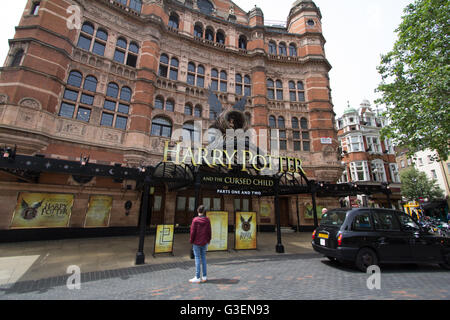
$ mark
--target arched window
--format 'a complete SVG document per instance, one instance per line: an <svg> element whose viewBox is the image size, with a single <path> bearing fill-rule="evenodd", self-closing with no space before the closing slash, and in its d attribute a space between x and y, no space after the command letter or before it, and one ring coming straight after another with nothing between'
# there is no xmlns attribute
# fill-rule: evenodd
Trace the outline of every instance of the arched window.
<svg viewBox="0 0 450 320"><path fill-rule="evenodd" d="M170 28L177 29L179 28L179 18L177 14L172 12L169 18L169 23L168 25Z"/></svg>
<svg viewBox="0 0 450 320"><path fill-rule="evenodd" d="M216 42L220 44L225 44L225 35L223 31L219 30L218 32L217 30L216 37Z"/></svg>
<svg viewBox="0 0 450 320"><path fill-rule="evenodd" d="M300 121L301 130L302 129L308 129L308 120L306 118L302 117Z"/></svg>
<svg viewBox="0 0 450 320"><path fill-rule="evenodd" d="M214 31L211 27L207 27L205 31L205 39L209 41L214 41Z"/></svg>
<svg viewBox="0 0 450 320"><path fill-rule="evenodd" d="M134 67L138 66L137 65L138 56L139 52L139 46L137 43L133 42L131 42L128 49L127 60L126 64L129 66Z"/></svg>
<svg viewBox="0 0 450 320"><path fill-rule="evenodd" d="M196 23L194 27L194 36L199 38L203 38L203 28L201 24L202 23Z"/></svg>
<svg viewBox="0 0 450 320"><path fill-rule="evenodd" d="M219 75L217 69L212 69L211 72L211 90L214 91L218 91L219 84L219 80L218 79Z"/></svg>
<svg viewBox="0 0 450 320"><path fill-rule="evenodd" d="M188 66L187 83L190 85L194 86L195 85L196 67L194 63L190 62L189 61Z"/></svg>
<svg viewBox="0 0 450 320"><path fill-rule="evenodd" d="M197 4L199 9L202 13L207 14L209 15L213 13L214 9L214 7L212 3L210 1L206 0L197 0Z"/></svg>
<svg viewBox="0 0 450 320"><path fill-rule="evenodd" d="M295 44L293 43L292 42L289 46L289 55L293 57L296 57L297 55L297 48Z"/></svg>
<svg viewBox="0 0 450 320"><path fill-rule="evenodd" d="M92 76L87 76L84 82L84 84L83 89L88 91L95 92L96 92L98 82L96 78Z"/></svg>
<svg viewBox="0 0 450 320"><path fill-rule="evenodd" d="M296 85L294 81L289 81L289 91L290 101L297 101L297 98Z"/></svg>
<svg viewBox="0 0 450 320"><path fill-rule="evenodd" d="M299 123L298 118L294 117L293 116L291 123L292 121L292 128L294 129L298 129L299 127Z"/></svg>
<svg viewBox="0 0 450 320"><path fill-rule="evenodd" d="M117 98L119 93L119 86L115 83L112 82L108 84L106 95L109 97L113 98Z"/></svg>
<svg viewBox="0 0 450 320"><path fill-rule="evenodd" d="M238 95L242 95L243 93L243 83L242 85L243 80L242 76L240 74L236 74L235 79L235 93Z"/></svg>
<svg viewBox="0 0 450 320"><path fill-rule="evenodd" d="M286 56L287 56L287 52L286 45L284 42L281 42L279 45L279 55Z"/></svg>
<svg viewBox="0 0 450 320"><path fill-rule="evenodd" d="M71 86L79 88L81 87L82 79L83 77L81 73L77 71L71 71L68 78L67 84Z"/></svg>
<svg viewBox="0 0 450 320"><path fill-rule="evenodd" d="M194 116L197 117L201 118L202 116L202 107L200 105L196 105L194 109Z"/></svg>
<svg viewBox="0 0 450 320"><path fill-rule="evenodd" d="M151 135L165 137L170 138L172 133L172 123L168 119L161 117L155 117L152 121Z"/></svg>
<svg viewBox="0 0 450 320"><path fill-rule="evenodd" d="M129 5L130 9L131 9L139 13L141 12L142 8L142 1L140 0L130 0L130 4Z"/></svg>
<svg viewBox="0 0 450 320"><path fill-rule="evenodd" d="M281 116L279 116L278 119L278 128L280 129L284 129L285 127L285 119Z"/></svg>
<svg viewBox="0 0 450 320"><path fill-rule="evenodd" d="M238 43L239 49L243 49L246 50L247 48L247 38L243 35L242 34L239 38L239 42Z"/></svg>
<svg viewBox="0 0 450 320"><path fill-rule="evenodd" d="M174 102L172 99L167 99L166 104L166 108L164 108L168 111L173 112L174 110L175 103Z"/></svg>
<svg viewBox="0 0 450 320"><path fill-rule="evenodd" d="M276 120L275 116L271 116L273 115L269 116L269 127L272 128L276 128L277 126Z"/></svg>
<svg viewBox="0 0 450 320"><path fill-rule="evenodd" d="M246 75L244 77L244 95L249 96L251 96L251 80L250 76Z"/></svg>
<svg viewBox="0 0 450 320"><path fill-rule="evenodd" d="M125 86L120 89L120 96L119 93L119 87L114 83L109 83L107 91L107 97L105 100L103 110L101 117L100 125L103 126L113 127L117 129L126 130L128 121L128 116L130 112L130 105L132 94L132 90L128 87Z"/></svg>
<svg viewBox="0 0 450 320"><path fill-rule="evenodd" d="M269 54L276 55L277 55L277 46L275 42L271 41L269 43Z"/></svg>
<svg viewBox="0 0 450 320"><path fill-rule="evenodd" d="M205 70L204 66L200 65L197 68L197 86L203 88L204 88L204 82Z"/></svg>
<svg viewBox="0 0 450 320"><path fill-rule="evenodd" d="M94 25L89 22L85 22L82 26L79 38L78 40L77 47L81 48L85 50L89 51L91 47L91 44L94 33Z"/></svg>
<svg viewBox="0 0 450 320"><path fill-rule="evenodd" d="M159 109L164 109L164 98L163 98L159 96L157 97L156 97L155 101L154 108Z"/></svg>
<svg viewBox="0 0 450 320"><path fill-rule="evenodd" d="M272 79L268 79L267 82L267 87L268 99L273 100L275 99L275 94L274 83Z"/></svg>
<svg viewBox="0 0 450 320"><path fill-rule="evenodd" d="M81 85L83 82L83 77L81 73L77 71L70 71L67 81L67 87L65 88L59 113L59 116L67 118L75 118L86 123L90 121L91 110L94 100L93 92L96 93L97 83L97 79L92 76L87 76L84 81L83 87L81 89Z"/></svg>
<svg viewBox="0 0 450 320"><path fill-rule="evenodd" d="M221 71L220 74L220 91L223 92L227 92L227 73L225 71Z"/></svg>
<svg viewBox="0 0 450 320"><path fill-rule="evenodd" d="M185 105L184 114L190 116L193 114L193 109L191 104L189 103L188 103Z"/></svg>
<svg viewBox="0 0 450 320"><path fill-rule="evenodd" d="M127 46L127 40L123 38L119 38L117 41L114 56L114 61L118 62L123 64L125 62L125 58Z"/></svg>
<svg viewBox="0 0 450 320"><path fill-rule="evenodd" d="M106 30L98 28L96 35L96 39L93 46L92 52L99 55L104 56L106 45L108 38L108 34Z"/></svg>
<svg viewBox="0 0 450 320"><path fill-rule="evenodd" d="M283 100L283 86L281 81L279 80L277 80L276 83L276 94L277 100Z"/></svg>
<svg viewBox="0 0 450 320"><path fill-rule="evenodd" d="M172 80L178 80L178 72L179 62L177 58L172 58L171 60L170 71L169 78Z"/></svg>
<svg viewBox="0 0 450 320"><path fill-rule="evenodd" d="M159 75L159 76L167 78L168 74L169 64L169 57L165 54L161 54L160 58Z"/></svg>
<svg viewBox="0 0 450 320"><path fill-rule="evenodd" d="M305 101L305 94L303 82L299 81L297 83L297 87L298 101L302 101L301 102Z"/></svg>

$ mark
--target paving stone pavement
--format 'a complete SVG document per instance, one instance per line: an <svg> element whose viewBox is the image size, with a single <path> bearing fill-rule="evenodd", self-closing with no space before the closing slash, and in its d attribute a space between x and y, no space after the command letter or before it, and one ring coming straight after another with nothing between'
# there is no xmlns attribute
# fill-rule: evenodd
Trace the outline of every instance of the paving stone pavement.
<svg viewBox="0 0 450 320"><path fill-rule="evenodd" d="M194 261L187 261L139 266L113 270L81 273L81 289L69 290L66 285L69 275L30 281L26 281L0 286L0 300L45 300L50 299L79 300L234 300L391 300L417 300L421 299L450 300L450 272L433 265L387 265L381 267L381 290L368 290L367 281L370 275L361 272L350 266L331 262L312 251L300 254L257 255L228 258L213 258L208 260L208 282L200 284L190 284L187 280L193 277L195 272Z"/></svg>

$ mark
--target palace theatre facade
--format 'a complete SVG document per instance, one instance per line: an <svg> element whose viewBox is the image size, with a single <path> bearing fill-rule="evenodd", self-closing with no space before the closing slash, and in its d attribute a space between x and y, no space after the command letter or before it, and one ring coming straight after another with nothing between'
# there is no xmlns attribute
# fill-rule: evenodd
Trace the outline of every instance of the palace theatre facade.
<svg viewBox="0 0 450 320"><path fill-rule="evenodd" d="M285 10L288 15L286 26L265 26L263 12L257 7L246 13L231 1L225 0L29 0L14 37L10 42L10 49L0 76L0 143L2 147L17 147L16 154L72 162L86 161L91 165L134 168L159 165L163 161L165 148L177 146L173 134L181 130L195 138L194 123L200 123L204 131L217 123L221 115L212 105L212 99L226 112L238 104L248 127L257 130L279 129L278 141L280 157L301 159L301 168L310 180L336 183L343 171L337 153L338 146L328 73L331 67L325 56L320 10L312 1L300 0ZM0 170L0 230L8 230L21 227L14 224L14 214L20 207L37 208L42 205L39 195L70 195L70 217L62 224L42 227L87 228L87 211L94 203L108 199L109 213L107 222L97 226L112 228L135 228L138 224L142 198L142 187L132 179L98 176L87 178L64 172L39 172L17 168ZM190 225L196 204L201 203L209 210L229 212L229 224L234 225L232 212L239 211L253 211L258 213L258 224L269 229L275 225L274 198L257 196L251 193L232 193L219 184L201 189L198 203L193 185L177 186L163 182L151 189L148 225L173 224L181 227ZM313 225L310 194L280 196L281 226ZM318 207L338 207L337 197L323 197L318 200ZM35 195L35 200L26 200L27 193Z"/></svg>

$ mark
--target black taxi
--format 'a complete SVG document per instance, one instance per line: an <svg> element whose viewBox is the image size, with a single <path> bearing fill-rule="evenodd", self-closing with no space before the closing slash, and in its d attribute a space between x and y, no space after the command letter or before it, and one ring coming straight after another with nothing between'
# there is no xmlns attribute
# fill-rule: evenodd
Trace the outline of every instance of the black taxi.
<svg viewBox="0 0 450 320"><path fill-rule="evenodd" d="M340 208L328 211L322 217L320 225L313 233L312 245L314 250L322 254L331 260L353 262L361 270L365 272L369 266L381 263L435 263L448 270L450 269L450 238L431 233L423 228L413 219L404 212L389 209L375 208Z"/></svg>

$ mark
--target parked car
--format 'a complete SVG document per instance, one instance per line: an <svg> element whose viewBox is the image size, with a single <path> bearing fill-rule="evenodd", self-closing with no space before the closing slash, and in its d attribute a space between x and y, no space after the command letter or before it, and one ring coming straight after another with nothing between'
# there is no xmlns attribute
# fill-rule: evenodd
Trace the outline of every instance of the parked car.
<svg viewBox="0 0 450 320"><path fill-rule="evenodd" d="M371 208L341 208L328 211L323 215L320 225L313 233L312 245L314 250L333 260L354 262L359 269L365 272L369 266L381 263L436 263L450 271L450 238L445 236L430 232L425 228L421 227L415 220L403 212L389 209Z"/></svg>

